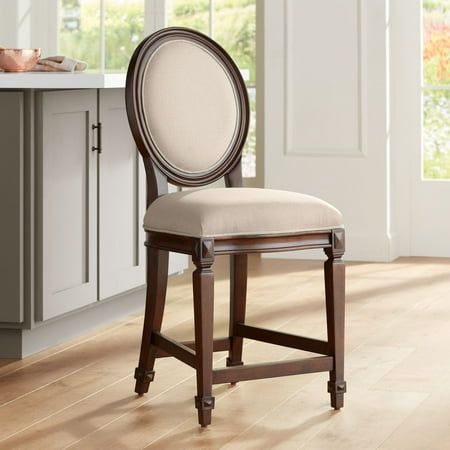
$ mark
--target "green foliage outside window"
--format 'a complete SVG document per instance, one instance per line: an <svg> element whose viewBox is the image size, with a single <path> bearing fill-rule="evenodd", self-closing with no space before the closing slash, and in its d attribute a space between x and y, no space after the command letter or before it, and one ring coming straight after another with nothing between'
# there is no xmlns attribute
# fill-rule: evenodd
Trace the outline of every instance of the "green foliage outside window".
<svg viewBox="0 0 450 450"><path fill-rule="evenodd" d="M88 71L100 71L100 6L98 0L63 0L60 6L60 16L59 49L62 54L82 60L88 63ZM105 72L125 72L134 49L144 36L144 0L131 0L118 2L105 0Z"/></svg>
<svg viewBox="0 0 450 450"><path fill-rule="evenodd" d="M254 85L256 81L256 0L213 0L211 4L213 9L210 15L210 0L166 0L168 20L168 25L184 26L209 34L211 16L213 36L231 55L243 73L248 87L251 106L251 124L246 147L244 151L244 175L255 176L256 116L256 94ZM101 71L100 44L100 0L60 0L59 43L60 53L87 62L89 71ZM125 72L131 56L136 46L144 37L144 0L105 0L105 72Z"/></svg>
<svg viewBox="0 0 450 450"><path fill-rule="evenodd" d="M423 101L423 144L424 148L423 163L423 174L425 179L450 179L450 49L450 0L424 0L424 24L423 33L424 37L423 48L423 82L424 86Z"/></svg>
<svg viewBox="0 0 450 450"><path fill-rule="evenodd" d="M196 1L190 0L168 0L168 26L178 26L191 28L206 34L209 32L209 0L200 0Z"/></svg>
<svg viewBox="0 0 450 450"><path fill-rule="evenodd" d="M256 77L255 71L256 63L255 39L256 41L255 0L213 0L212 24L213 38L227 50L240 68L249 70L248 84L254 85ZM169 25L184 26L209 34L209 16L210 5L209 0L173 0L169 3L168 18Z"/></svg>

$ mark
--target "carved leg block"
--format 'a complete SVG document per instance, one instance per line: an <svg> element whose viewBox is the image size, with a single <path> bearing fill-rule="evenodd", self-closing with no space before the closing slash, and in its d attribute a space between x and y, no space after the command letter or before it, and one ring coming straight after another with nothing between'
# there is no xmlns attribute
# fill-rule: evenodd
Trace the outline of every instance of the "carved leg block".
<svg viewBox="0 0 450 450"><path fill-rule="evenodd" d="M199 397L197 395L195 398L195 406L198 411L198 419L199 423L202 427L206 427L207 425L211 424L212 414L212 409L214 409L215 403L215 398L212 396Z"/></svg>
<svg viewBox="0 0 450 450"><path fill-rule="evenodd" d="M135 392L141 395L148 392L150 382L154 381L155 371L153 370L144 370L138 367L136 368L134 373L134 377L136 381Z"/></svg>
<svg viewBox="0 0 450 450"><path fill-rule="evenodd" d="M346 391L346 381L337 382L329 381L328 384L328 392L330 393L331 401L331 405L334 409L338 410L344 406L344 395Z"/></svg>

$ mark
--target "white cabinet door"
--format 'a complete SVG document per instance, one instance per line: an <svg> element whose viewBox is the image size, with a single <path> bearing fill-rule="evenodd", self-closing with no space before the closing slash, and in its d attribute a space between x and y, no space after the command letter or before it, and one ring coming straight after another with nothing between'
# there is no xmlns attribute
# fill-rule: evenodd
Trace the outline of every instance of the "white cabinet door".
<svg viewBox="0 0 450 450"><path fill-rule="evenodd" d="M97 153L92 151L93 137L92 125L97 122L97 92L92 90L42 92L38 94L38 140L38 190L37 194L38 206L37 228L38 232L37 272L38 298L36 314L38 320L45 320L97 301Z"/></svg>
<svg viewBox="0 0 450 450"><path fill-rule="evenodd" d="M126 114L124 89L101 89L99 100L99 120L102 124L102 152L100 156L99 177L99 276L100 300L145 284L145 237L141 222L145 212L145 172L130 131Z"/></svg>
<svg viewBox="0 0 450 450"><path fill-rule="evenodd" d="M145 233L142 226L146 202L146 183L144 166L130 131L126 113L124 89L101 89L99 96L99 120L102 124L102 152L100 156L99 175L99 283L101 300L145 284ZM171 253L169 261L169 274L177 273L187 268L188 262L186 255ZM172 185L170 191L176 190Z"/></svg>

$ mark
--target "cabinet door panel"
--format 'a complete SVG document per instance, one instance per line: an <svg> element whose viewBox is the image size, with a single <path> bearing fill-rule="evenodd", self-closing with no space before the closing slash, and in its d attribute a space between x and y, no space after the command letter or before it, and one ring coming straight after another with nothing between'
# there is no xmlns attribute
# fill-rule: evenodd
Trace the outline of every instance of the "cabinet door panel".
<svg viewBox="0 0 450 450"><path fill-rule="evenodd" d="M96 92L92 91L75 91L45 92L40 94L39 109L41 116L41 135L38 141L40 149L41 173L40 186L42 191L41 215L38 220L40 227L41 243L39 267L42 271L42 296L37 309L38 319L43 320L75 309L93 302L97 301L97 154L92 151L93 137L92 125L97 121Z"/></svg>
<svg viewBox="0 0 450 450"><path fill-rule="evenodd" d="M102 144L103 151L100 157L99 180L99 236L100 300L145 284L144 232L141 225L145 206L145 175L127 120L123 89L102 89L100 93L99 102L100 106L99 119L103 125Z"/></svg>
<svg viewBox="0 0 450 450"><path fill-rule="evenodd" d="M99 121L102 122L103 151L100 157L99 176L99 270L100 300L145 284L145 233L142 226L146 201L146 184L144 167L130 131L126 114L124 89L101 89L99 100ZM169 273L180 272L188 266L186 255L170 253ZM171 191L177 190L171 186Z"/></svg>
<svg viewBox="0 0 450 450"><path fill-rule="evenodd" d="M0 266L0 285L2 290L0 297L0 322L11 322L19 323L23 321L23 306L24 300L23 289L24 275L23 264L23 209L24 199L23 184L24 180L23 171L24 145L23 141L24 131L24 97L22 92L0 92L0 135L2 141L0 155L0 192L1 220L0 247L1 251Z"/></svg>

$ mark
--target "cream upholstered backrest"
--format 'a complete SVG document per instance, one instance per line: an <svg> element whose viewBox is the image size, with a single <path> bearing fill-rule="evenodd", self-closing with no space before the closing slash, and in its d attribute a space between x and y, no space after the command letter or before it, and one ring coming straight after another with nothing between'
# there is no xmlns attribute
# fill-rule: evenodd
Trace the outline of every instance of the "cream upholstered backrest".
<svg viewBox="0 0 450 450"><path fill-rule="evenodd" d="M234 86L223 66L204 48L194 43L182 39L170 41L160 46L152 55L147 65L142 92L142 98L146 123L155 144L166 161L181 171L190 172L202 172L211 168L222 160L226 156L237 129L239 114Z"/></svg>
<svg viewBox="0 0 450 450"><path fill-rule="evenodd" d="M207 37L197 32L182 28L167 28L149 36L137 49L132 59L127 77L127 109L132 130L141 153L150 156L154 164L172 181L182 185L200 185L209 183L222 176L234 166L239 159L248 129L248 101L245 86L238 69L224 50Z"/></svg>

